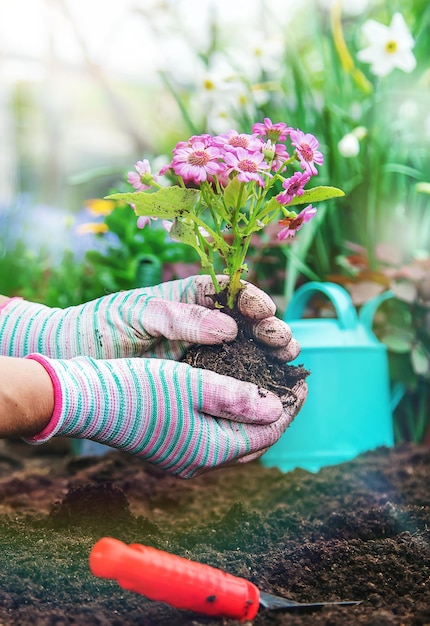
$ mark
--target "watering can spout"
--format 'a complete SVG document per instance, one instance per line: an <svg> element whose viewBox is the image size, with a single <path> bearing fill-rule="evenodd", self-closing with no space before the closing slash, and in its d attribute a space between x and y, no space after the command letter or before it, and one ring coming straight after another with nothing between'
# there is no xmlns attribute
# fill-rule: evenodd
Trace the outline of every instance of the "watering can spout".
<svg viewBox="0 0 430 626"><path fill-rule="evenodd" d="M348 292L338 284L311 282L299 288L291 300L284 317L301 347L300 357L292 364L302 363L310 372L308 397L300 413L278 442L263 455L262 463L268 467L276 466L285 472L298 467L311 471L317 471L322 467L350 460L361 453L382 446L392 446L394 442L392 413L405 391L400 384L390 391L387 349L376 337L372 329L374 314L381 303L393 295L389 292L382 294L365 305L358 315ZM333 306L336 318L303 319L307 303L315 295L326 297Z"/></svg>

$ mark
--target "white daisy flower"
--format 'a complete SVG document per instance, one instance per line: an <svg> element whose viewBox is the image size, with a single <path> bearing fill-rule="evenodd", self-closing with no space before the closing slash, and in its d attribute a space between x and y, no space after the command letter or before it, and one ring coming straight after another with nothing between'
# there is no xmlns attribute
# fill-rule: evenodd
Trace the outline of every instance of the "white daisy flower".
<svg viewBox="0 0 430 626"><path fill-rule="evenodd" d="M393 69L397 68L409 73L416 67L416 59L412 52L414 45L414 40L411 35L402 15L398 12L393 15L390 26L386 26L374 20L369 20L364 23L362 30L364 36L369 40L369 46L359 51L357 57L360 61L371 64L371 70L375 75L383 77L389 74Z"/></svg>

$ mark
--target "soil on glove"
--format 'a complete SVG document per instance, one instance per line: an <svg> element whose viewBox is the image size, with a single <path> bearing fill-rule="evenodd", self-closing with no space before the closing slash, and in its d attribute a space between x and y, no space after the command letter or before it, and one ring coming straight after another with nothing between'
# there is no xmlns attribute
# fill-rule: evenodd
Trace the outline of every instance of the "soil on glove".
<svg viewBox="0 0 430 626"><path fill-rule="evenodd" d="M430 448L405 444L393 449L381 449L361 455L352 461L311 474L300 469L283 475L279 470L264 468L259 461L223 469L186 481L159 472L139 459L114 451L99 457L73 457L63 439L35 449L19 442L3 442L0 451L0 524L1 540L0 595L0 625L7 625L192 626L239 625L238 621L210 618L188 611L181 611L120 588L117 583L91 576L87 559L93 545L103 536L112 536L125 542L146 544L223 569L252 581L262 589L303 602L323 600L361 600L362 604L352 607L327 607L309 612L270 612L261 608L254 622L255 626L297 625L326 626L365 624L375 626L430 625Z"/></svg>

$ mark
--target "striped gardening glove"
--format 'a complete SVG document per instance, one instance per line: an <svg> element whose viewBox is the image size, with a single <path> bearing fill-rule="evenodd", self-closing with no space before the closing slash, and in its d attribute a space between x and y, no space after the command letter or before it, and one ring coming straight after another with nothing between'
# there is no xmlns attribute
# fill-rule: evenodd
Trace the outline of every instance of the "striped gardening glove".
<svg viewBox="0 0 430 626"><path fill-rule="evenodd" d="M54 390L54 410L48 425L38 434L25 440L34 444L47 442L54 435L90 439L135 454L169 472L184 478L188 478L231 462L242 462L256 458L277 441L299 410L306 396L306 383L302 380L293 388L296 398L294 405L283 407L281 400L271 392L263 392L256 385L166 359L129 358L109 360L97 360L87 357L80 357L67 360L53 360L39 354L32 354L27 357L40 363L50 375Z"/></svg>
<svg viewBox="0 0 430 626"><path fill-rule="evenodd" d="M107 359L144 356L179 360L190 344L218 344L235 339L237 332L236 322L229 316L214 308L213 296L214 290L210 276L204 275L164 283L154 287L115 293L84 304L63 309L52 308L15 298L10 299L0 307L0 355L22 357L34 352L56 359L67 359L79 356L88 356L98 359ZM249 333L286 361L292 360L299 354L299 347L286 324L274 316L275 306L272 300L262 291L248 282L239 297L239 308L248 321ZM225 283L228 277L220 277L220 282Z"/></svg>

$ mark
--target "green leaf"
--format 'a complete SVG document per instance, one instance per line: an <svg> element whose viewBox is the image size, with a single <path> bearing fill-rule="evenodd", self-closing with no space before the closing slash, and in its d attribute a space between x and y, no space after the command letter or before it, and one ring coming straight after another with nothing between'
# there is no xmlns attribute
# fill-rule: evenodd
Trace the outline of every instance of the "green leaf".
<svg viewBox="0 0 430 626"><path fill-rule="evenodd" d="M305 190L303 194L292 199L288 206L291 206L305 204L322 201L337 197L341 197L346 194L340 189L335 187L327 186L320 186L307 190Z"/></svg>
<svg viewBox="0 0 430 626"><path fill-rule="evenodd" d="M271 211L279 212L280 208L281 208L278 201L277 202L276 197L272 197L266 204L264 208L264 215L270 215Z"/></svg>
<svg viewBox="0 0 430 626"><path fill-rule="evenodd" d="M118 260L116 256L104 256L99 252L95 250L88 250L85 254L85 258L92 264L106 267L111 268L115 268L119 266Z"/></svg>
<svg viewBox="0 0 430 626"><path fill-rule="evenodd" d="M232 208L236 208L238 200L240 196L241 186L242 188L242 184L235 176L229 183L225 189L223 194L225 202L227 206Z"/></svg>
<svg viewBox="0 0 430 626"><path fill-rule="evenodd" d="M194 248L200 256L201 262L203 267L207 267L210 263L208 257L199 244L195 231L193 226L185 223L178 219L175 219L171 228L169 235L174 239L190 246Z"/></svg>
<svg viewBox="0 0 430 626"><path fill-rule="evenodd" d="M404 332L404 333L399 331L395 333L389 333L385 334L381 337L381 341L387 346L388 350L398 354L410 352L415 338L413 333Z"/></svg>
<svg viewBox="0 0 430 626"><path fill-rule="evenodd" d="M186 189L176 186L159 189L156 193L137 192L112 194L105 199L117 200L132 203L135 207L136 215L141 216L147 216L165 219L172 219L176 217L189 214L193 208L198 198L200 192L195 189Z"/></svg>
<svg viewBox="0 0 430 626"><path fill-rule="evenodd" d="M429 357L424 348L421 344L417 344L412 350L411 355L411 360L414 371L417 375L425 375L429 373L430 369L430 364Z"/></svg>
<svg viewBox="0 0 430 626"><path fill-rule="evenodd" d="M405 175L414 178L420 178L422 174L420 170L398 163L386 163L383 167L384 172L395 173Z"/></svg>

